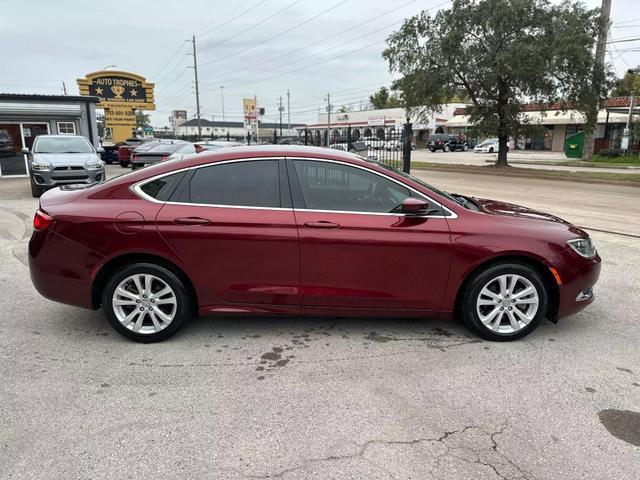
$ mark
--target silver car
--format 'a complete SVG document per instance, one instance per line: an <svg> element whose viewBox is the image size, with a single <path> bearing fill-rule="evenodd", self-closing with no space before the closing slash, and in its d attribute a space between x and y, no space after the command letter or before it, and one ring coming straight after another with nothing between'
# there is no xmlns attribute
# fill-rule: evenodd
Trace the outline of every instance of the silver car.
<svg viewBox="0 0 640 480"><path fill-rule="evenodd" d="M85 137L73 135L41 135L35 138L31 152L26 148L21 151L30 156L29 169L33 197L38 197L48 189L58 186L73 184L90 184L105 181L105 175L104 164L101 159L99 153Z"/></svg>

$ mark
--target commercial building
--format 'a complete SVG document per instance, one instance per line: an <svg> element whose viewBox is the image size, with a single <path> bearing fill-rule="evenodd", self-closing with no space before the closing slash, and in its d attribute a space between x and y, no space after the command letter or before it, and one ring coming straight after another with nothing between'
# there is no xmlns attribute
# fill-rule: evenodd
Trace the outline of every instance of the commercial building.
<svg viewBox="0 0 640 480"><path fill-rule="evenodd" d="M526 138L518 139L519 148L534 150L544 150L556 152L562 152L567 137L583 129L584 115L579 111L572 109L562 109L559 104L530 104L524 106L522 112L523 120L530 124L539 126L539 132ZM630 103L630 97L613 97L605 100L599 113L595 134L595 152L610 148L619 148L623 132L627 122ZM463 133L473 136L473 124L463 108L455 109L453 117L446 122L447 129L453 133ZM640 97L636 97L634 105L638 105Z"/></svg>
<svg viewBox="0 0 640 480"><path fill-rule="evenodd" d="M96 121L96 103L100 100L96 97L84 96L39 95L32 94L0 94L0 177L13 176L23 176L28 174L27 156L21 153L22 148L31 148L36 137L42 134L77 134L85 136L95 146L99 146L99 140Z"/></svg>
<svg viewBox="0 0 640 480"><path fill-rule="evenodd" d="M239 121L213 121L202 118L200 120L201 134L203 138L227 138L239 140L246 139L248 131L243 122ZM259 122L259 139L272 140L275 132L277 137L290 137L298 134L296 128L304 127L306 125L300 123L292 124L290 129L287 128L288 124L282 123L282 130L280 130L281 125L277 123ZM198 119L192 119L175 126L175 135L178 137L196 137L198 134Z"/></svg>
<svg viewBox="0 0 640 480"><path fill-rule="evenodd" d="M404 108L385 109L339 112L331 114L330 123L327 113L319 114L317 122L303 127L298 127L300 137L307 136L308 141L316 145L322 145L327 144L327 129L329 129L331 137L328 143L337 143L346 141L349 129L353 141L361 137L376 137L382 140L397 138L398 133L407 120L407 114ZM443 104L438 113L425 115L411 114L409 119L412 124L413 134L413 142L420 145L427 141L430 134L437 133L447 133L447 121L454 116L454 111L465 105L460 103Z"/></svg>

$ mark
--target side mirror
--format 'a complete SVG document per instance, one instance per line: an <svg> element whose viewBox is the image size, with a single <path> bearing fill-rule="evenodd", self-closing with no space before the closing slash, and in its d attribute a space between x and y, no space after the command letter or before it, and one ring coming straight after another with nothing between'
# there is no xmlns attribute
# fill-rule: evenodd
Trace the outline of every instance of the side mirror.
<svg viewBox="0 0 640 480"><path fill-rule="evenodd" d="M28 155L29 153L30 155L30 150L26 147L21 149L22 154Z"/></svg>
<svg viewBox="0 0 640 480"><path fill-rule="evenodd" d="M402 202L401 207L401 213L408 215L423 215L429 213L429 206L426 200L412 197L408 197Z"/></svg>
<svg viewBox="0 0 640 480"><path fill-rule="evenodd" d="M105 149L102 147L98 147L96 150L97 153L99 154L103 154L105 153Z"/></svg>

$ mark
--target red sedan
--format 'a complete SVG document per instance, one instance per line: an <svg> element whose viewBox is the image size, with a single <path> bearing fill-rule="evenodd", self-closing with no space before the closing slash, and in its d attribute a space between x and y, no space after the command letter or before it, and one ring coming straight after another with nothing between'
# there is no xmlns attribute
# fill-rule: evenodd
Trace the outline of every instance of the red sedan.
<svg viewBox="0 0 640 480"><path fill-rule="evenodd" d="M52 300L87 308L102 308L113 327L128 338L143 342L163 340L174 334L194 314L283 314L323 316L458 317L481 336L494 340L512 340L529 334L545 317L553 321L579 311L593 301L593 287L600 273L600 259L586 231L556 217L516 205L446 193L412 177L345 152L328 149L281 146L236 147L163 163L90 187L72 186L50 191L41 197L29 249L31 279L39 292Z"/></svg>

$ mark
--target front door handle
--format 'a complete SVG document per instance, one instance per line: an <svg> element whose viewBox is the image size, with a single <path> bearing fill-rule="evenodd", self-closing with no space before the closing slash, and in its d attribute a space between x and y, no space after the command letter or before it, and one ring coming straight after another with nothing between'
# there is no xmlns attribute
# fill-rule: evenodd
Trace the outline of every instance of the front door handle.
<svg viewBox="0 0 640 480"><path fill-rule="evenodd" d="M203 225L210 224L211 220L205 218L199 217L180 217L173 220L174 223L180 225Z"/></svg>
<svg viewBox="0 0 640 480"><path fill-rule="evenodd" d="M327 221L312 221L310 222L306 222L304 223L305 227L319 229L335 229L340 228L339 224Z"/></svg>

